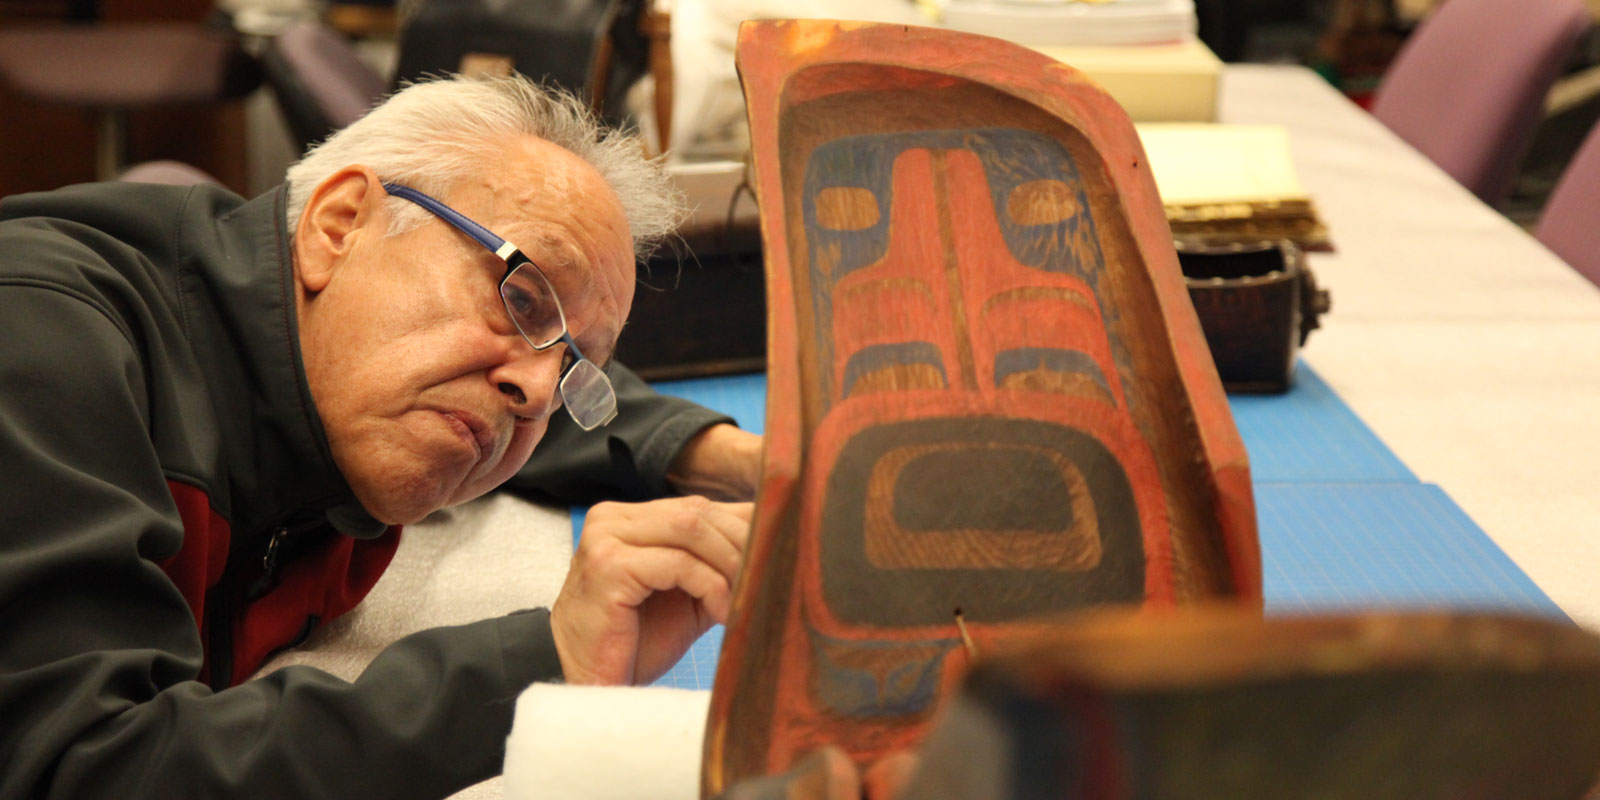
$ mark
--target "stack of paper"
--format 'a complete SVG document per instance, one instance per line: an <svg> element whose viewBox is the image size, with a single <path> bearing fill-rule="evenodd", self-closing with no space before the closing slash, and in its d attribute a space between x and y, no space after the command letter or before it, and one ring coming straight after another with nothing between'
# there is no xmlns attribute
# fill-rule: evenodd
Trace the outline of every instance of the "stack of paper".
<svg viewBox="0 0 1600 800"><path fill-rule="evenodd" d="M1030 45L1033 49L1086 73L1104 88L1136 122L1208 122L1215 119L1217 92L1223 63L1197 38L1176 42L1142 45L1092 46Z"/></svg>
<svg viewBox="0 0 1600 800"><path fill-rule="evenodd" d="M1175 238L1184 243L1203 245L1257 241L1265 239L1289 239L1305 249L1329 249L1328 232L1296 174L1291 160L1287 128L1271 125L1177 124L1141 124L1137 127Z"/></svg>
<svg viewBox="0 0 1600 800"><path fill-rule="evenodd" d="M1213 121L1221 63L1196 36L1195 0L919 0L919 7L947 28L1001 38L1036 49L1095 78L1125 109L1136 122Z"/></svg>
<svg viewBox="0 0 1600 800"><path fill-rule="evenodd" d="M944 25L949 28L993 36L1028 45L1118 45L1172 42L1193 38L1197 29L1194 0L939 0L939 9Z"/></svg>

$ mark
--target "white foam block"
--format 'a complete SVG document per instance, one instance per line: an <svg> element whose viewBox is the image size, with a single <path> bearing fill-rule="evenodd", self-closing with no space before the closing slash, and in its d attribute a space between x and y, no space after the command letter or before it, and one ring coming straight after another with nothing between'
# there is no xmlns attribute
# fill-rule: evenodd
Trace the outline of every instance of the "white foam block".
<svg viewBox="0 0 1600 800"><path fill-rule="evenodd" d="M507 742L504 770L504 795L507 800L699 800L702 745L711 692L660 687L601 687L534 684L518 698L513 728Z"/></svg>

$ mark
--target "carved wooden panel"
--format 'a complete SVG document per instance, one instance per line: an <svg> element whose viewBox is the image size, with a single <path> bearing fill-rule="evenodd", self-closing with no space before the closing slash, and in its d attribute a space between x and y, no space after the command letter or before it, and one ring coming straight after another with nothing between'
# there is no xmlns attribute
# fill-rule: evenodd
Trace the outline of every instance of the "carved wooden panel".
<svg viewBox="0 0 1600 800"><path fill-rule="evenodd" d="M1563 620L1439 612L1379 613L1258 618L1235 611L1194 608L1171 613L1096 612L1065 623L1050 634L987 658L973 670L919 750L919 765L900 797L927 800L1028 796L1078 800L1210 798L1237 800L1404 798L1408 800L1576 800L1594 785L1600 769L1600 638Z"/></svg>
<svg viewBox="0 0 1600 800"><path fill-rule="evenodd" d="M937 703L966 669L969 650L1044 633L1043 615L1109 604L1166 605L1226 597L1260 609L1260 564L1246 458L1181 278L1163 210L1130 121L1106 94L1078 73L1029 50L993 39L931 29L812 21L746 22L737 51L748 104L765 251L769 317L767 447L757 518L717 674L706 752L705 787L712 794L742 777L778 772L821 744L837 744L862 765L917 743Z"/></svg>

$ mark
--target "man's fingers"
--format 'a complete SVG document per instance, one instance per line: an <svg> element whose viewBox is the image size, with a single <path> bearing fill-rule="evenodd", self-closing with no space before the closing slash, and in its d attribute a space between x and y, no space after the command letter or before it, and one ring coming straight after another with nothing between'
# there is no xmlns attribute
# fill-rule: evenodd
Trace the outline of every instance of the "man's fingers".
<svg viewBox="0 0 1600 800"><path fill-rule="evenodd" d="M635 504L600 503L590 510L571 570L552 611L552 626L564 670L574 682L615 682L632 680L668 667L710 624L727 621L753 514L751 503L717 503L698 496Z"/></svg>
<svg viewBox="0 0 1600 800"><path fill-rule="evenodd" d="M749 503L717 503L697 496L640 504L601 504L590 511L580 543L580 557L604 560L615 557L618 547L669 548L687 551L720 571L731 581L738 573L749 531L751 510Z"/></svg>
<svg viewBox="0 0 1600 800"><path fill-rule="evenodd" d="M731 599L731 581L717 570L685 551L668 548L647 548L635 550L624 568L629 576L639 583L641 590L637 595L624 599L625 604L637 606L654 593L677 589L701 602L715 622L725 622Z"/></svg>
<svg viewBox="0 0 1600 800"><path fill-rule="evenodd" d="M737 503L718 503L719 510L726 514L730 518L723 520L719 529L738 550L742 558L752 526L754 502L739 502Z"/></svg>

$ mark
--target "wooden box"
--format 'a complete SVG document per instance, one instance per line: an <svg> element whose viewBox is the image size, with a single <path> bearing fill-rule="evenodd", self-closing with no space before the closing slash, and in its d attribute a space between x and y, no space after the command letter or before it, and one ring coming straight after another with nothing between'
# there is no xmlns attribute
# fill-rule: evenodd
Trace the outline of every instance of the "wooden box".
<svg viewBox="0 0 1600 800"><path fill-rule="evenodd" d="M1299 248L1286 241L1206 247L1179 244L1179 262L1206 339L1226 390L1233 392L1284 392L1290 387L1297 351L1331 305L1327 290L1319 290Z"/></svg>

